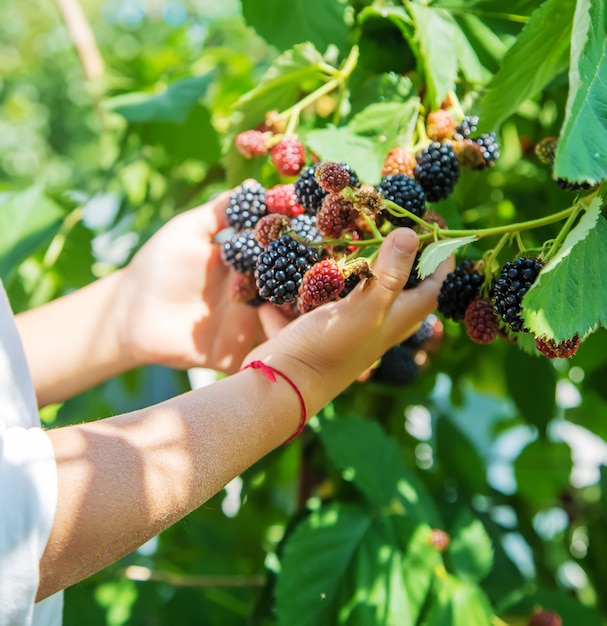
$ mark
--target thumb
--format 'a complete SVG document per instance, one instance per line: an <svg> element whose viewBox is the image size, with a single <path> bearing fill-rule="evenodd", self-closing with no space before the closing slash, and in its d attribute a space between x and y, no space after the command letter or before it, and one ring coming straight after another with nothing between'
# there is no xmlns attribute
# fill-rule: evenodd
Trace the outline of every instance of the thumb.
<svg viewBox="0 0 607 626"><path fill-rule="evenodd" d="M419 243L417 234L409 228L397 228L389 233L383 241L376 260L373 265L373 273L377 276L376 297L388 302L392 301L402 292L413 266Z"/></svg>

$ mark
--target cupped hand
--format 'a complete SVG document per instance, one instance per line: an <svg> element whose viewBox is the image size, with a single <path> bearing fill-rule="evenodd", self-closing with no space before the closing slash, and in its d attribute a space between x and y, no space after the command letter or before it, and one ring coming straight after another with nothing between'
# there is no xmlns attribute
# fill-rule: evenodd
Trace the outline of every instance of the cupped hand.
<svg viewBox="0 0 607 626"><path fill-rule="evenodd" d="M452 268L452 260L446 261L430 276L413 289L403 290L414 262L418 246L418 236L410 229L400 228L391 232L383 242L373 267L376 280L366 284L360 284L346 298L326 304L299 317L288 325L276 308L263 306L260 313L267 335L274 336L249 354L245 361L260 360L287 373L300 388L308 406L309 415L318 410L342 391L389 349L412 334L422 320L436 308L440 287L446 275Z"/></svg>
<svg viewBox="0 0 607 626"><path fill-rule="evenodd" d="M231 301L229 294L233 271L222 262L219 244L213 242L214 237L226 226L225 211L230 193L228 191L199 207L178 215L165 224L136 254L123 271L118 304L121 308L121 342L135 365L155 363L182 369L197 366L206 367L230 373L236 371L247 353L265 338L256 308Z"/></svg>

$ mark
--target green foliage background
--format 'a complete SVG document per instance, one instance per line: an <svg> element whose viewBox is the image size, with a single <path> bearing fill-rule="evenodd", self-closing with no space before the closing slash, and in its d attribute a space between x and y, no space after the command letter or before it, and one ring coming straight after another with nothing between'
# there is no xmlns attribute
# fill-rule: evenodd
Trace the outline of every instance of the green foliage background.
<svg viewBox="0 0 607 626"><path fill-rule="evenodd" d="M339 77L343 61L359 50L348 83L338 80L328 110L313 104L300 110L298 133L323 160L347 160L365 181L376 184L386 150L412 139L420 103L432 110L455 90L465 112L480 114L483 130L498 130L503 156L486 172L464 171L452 197L437 206L452 228L478 230L542 218L571 206L576 196L556 186L549 170L534 157L533 146L545 136L560 136L554 176L601 182L607 171L606 6L600 0L436 1L310 0L305 3L274 0L107 0L86 2L85 11L106 66L102 78L87 82L56 3L4 1L0 29L0 273L16 311L39 305L120 267L157 227L172 216L253 175L269 186L280 180L266 159L244 160L233 147L234 134L262 123L266 111L290 109L308 94ZM605 548L607 544L606 310L607 236L601 206L602 191L563 244L543 285L528 298L528 324L559 337L592 331L572 361L553 362L504 342L478 347L454 323L446 322L442 344L413 386L398 390L371 383L354 385L317 417L302 438L261 460L229 493L223 492L153 542L66 592L65 625L75 625L365 625L476 626L525 624L535 607L558 610L566 626L607 624ZM159 401L189 388L188 374L152 367L130 373L42 413L49 427L89 420ZM559 234L558 224L523 233L526 247L534 250ZM427 541L434 527L450 533L450 546L442 554ZM479 256L496 243L489 237L466 246L466 255Z"/></svg>

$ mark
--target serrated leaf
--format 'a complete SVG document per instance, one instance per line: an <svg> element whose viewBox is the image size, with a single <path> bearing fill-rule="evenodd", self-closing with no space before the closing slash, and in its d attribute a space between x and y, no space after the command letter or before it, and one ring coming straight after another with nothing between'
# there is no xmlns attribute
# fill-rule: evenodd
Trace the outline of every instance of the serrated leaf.
<svg viewBox="0 0 607 626"><path fill-rule="evenodd" d="M524 352L518 346L514 346L507 352L505 367L507 388L523 417L528 423L537 426L541 433L545 433L548 423L552 420L556 406L556 374L549 359L537 359ZM533 389L528 384L530 371L533 371ZM537 350L534 342L533 347L537 355Z"/></svg>
<svg viewBox="0 0 607 626"><path fill-rule="evenodd" d="M349 127L338 127L330 126L326 128L314 130L307 133L305 138L307 146L317 154L322 160L348 163L356 172L361 181L370 184L376 184L378 180L385 151L374 139L355 134Z"/></svg>
<svg viewBox="0 0 607 626"><path fill-rule="evenodd" d="M607 179L607 109L605 105L607 101L607 10L603 0L578 0L573 23L569 80L569 91L565 113L565 119L560 134L554 166L555 177L562 177L575 182L587 181L594 183Z"/></svg>
<svg viewBox="0 0 607 626"><path fill-rule="evenodd" d="M346 419L323 420L320 437L326 448L327 454L336 467L340 469L345 479L351 481L365 496L371 504L379 508L392 506L396 501L399 508L409 515L429 523L438 523L438 516L433 502L417 478L406 465L397 444L375 423L361 418L354 417Z"/></svg>
<svg viewBox="0 0 607 626"><path fill-rule="evenodd" d="M514 44L505 55L500 69L488 86L486 93L481 102L479 111L482 127L491 130L498 126L508 117L514 113L522 102L538 93L557 75L567 68L570 36L575 5L575 0L547 0L532 14Z"/></svg>
<svg viewBox="0 0 607 626"><path fill-rule="evenodd" d="M345 4L337 0L308 0L304 3L298 2L285 2L281 0L242 0L243 13L246 20L266 41L280 50L285 50L299 43L310 41L319 49L324 50L331 45L335 45L341 50L345 50L348 39L348 29L345 19Z"/></svg>
<svg viewBox="0 0 607 626"><path fill-rule="evenodd" d="M45 196L41 188L36 186L20 192L11 193L0 196L0 278L6 279L21 262L51 240L61 226L63 214L58 205Z"/></svg>
<svg viewBox="0 0 607 626"><path fill-rule="evenodd" d="M518 493L538 508L547 507L556 503L560 494L569 486L569 479L572 467L571 451L568 445L539 439L526 446L514 463L514 468Z"/></svg>
<svg viewBox="0 0 607 626"><path fill-rule="evenodd" d="M444 239L431 243L424 248L420 257L417 267L417 271L418 275L422 280L433 273L444 260L448 259L457 249L479 239L474 235L464 237Z"/></svg>
<svg viewBox="0 0 607 626"><path fill-rule="evenodd" d="M410 3L409 7L415 23L415 39L419 48L413 50L418 56L418 61L428 89L428 102L432 108L439 108L449 91L454 89L457 76L457 57L454 42L457 38L457 32L459 28L448 11L427 6L422 4Z"/></svg>
<svg viewBox="0 0 607 626"><path fill-rule="evenodd" d="M522 301L522 316L527 326L535 335L553 338L558 342L573 337L576 333L582 338L599 324L607 328L607 290L600 288L607 280L607 221L600 213L600 200L595 199L575 227L570 231L558 253L550 259Z"/></svg>
<svg viewBox="0 0 607 626"><path fill-rule="evenodd" d="M318 626L381 624L416 624L422 610L431 585L434 568L440 561L440 555L428 540L431 531L429 526L399 515L370 515L368 511L349 505L335 503L311 514L295 530L287 540L276 590L276 606L279 625Z"/></svg>
<svg viewBox="0 0 607 626"><path fill-rule="evenodd" d="M335 610L338 588L353 559L356 552L371 524L371 519L366 511L356 507L334 504L320 511L312 513L293 533L286 544L281 571L276 588L276 610L279 624L284 625L298 624L298 626L332 626L331 615Z"/></svg>
<svg viewBox="0 0 607 626"><path fill-rule="evenodd" d="M449 546L449 554L455 571L459 578L474 582L479 582L485 578L492 568L494 551L492 542L481 520L474 516L466 510L459 515L450 529L451 540Z"/></svg>
<svg viewBox="0 0 607 626"><path fill-rule="evenodd" d="M193 105L204 95L215 76L215 72L201 76L190 77L174 81L160 94L140 93L131 93L113 98L106 101L105 106L109 109L123 117L130 123L169 122L180 124L185 122Z"/></svg>

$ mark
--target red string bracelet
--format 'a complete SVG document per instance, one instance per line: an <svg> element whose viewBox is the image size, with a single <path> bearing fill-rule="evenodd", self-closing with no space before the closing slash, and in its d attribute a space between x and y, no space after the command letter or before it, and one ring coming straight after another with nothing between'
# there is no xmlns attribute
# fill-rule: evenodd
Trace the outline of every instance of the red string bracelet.
<svg viewBox="0 0 607 626"><path fill-rule="evenodd" d="M256 361L252 361L242 368L242 370L249 368L258 369L267 377L270 382L276 382L276 375L277 375L284 379L294 390L299 400L301 408L301 415L298 427L294 434L284 441L282 445L288 443L297 437L303 430L307 421L307 412L304 398L296 384L286 375L281 371L258 360Z"/></svg>

